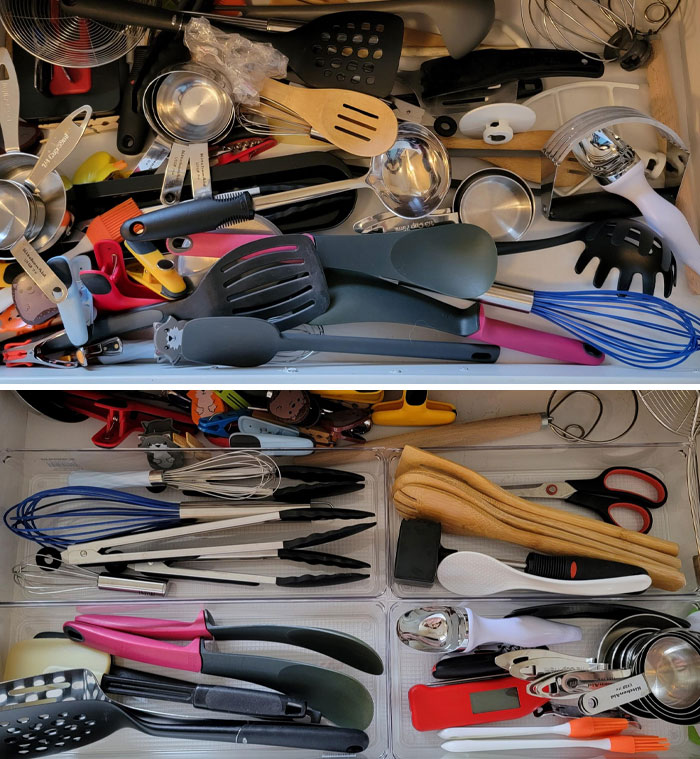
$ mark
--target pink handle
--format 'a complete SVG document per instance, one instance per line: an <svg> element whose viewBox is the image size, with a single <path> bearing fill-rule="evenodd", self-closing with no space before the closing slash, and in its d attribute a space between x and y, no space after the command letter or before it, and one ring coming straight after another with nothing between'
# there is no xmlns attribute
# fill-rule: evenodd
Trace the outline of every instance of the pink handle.
<svg viewBox="0 0 700 759"><path fill-rule="evenodd" d="M483 306L480 306L480 329L470 336L481 341L507 348L572 364L597 366L604 362L606 356L594 348L576 339L557 335L497 320L487 318L484 314Z"/></svg>
<svg viewBox="0 0 700 759"><path fill-rule="evenodd" d="M202 665L200 650L201 643L198 638L185 647L152 639L77 622L68 622L63 625L63 629L70 639L101 651L127 659L174 669L196 672L200 672Z"/></svg>
<svg viewBox="0 0 700 759"><path fill-rule="evenodd" d="M193 234L183 238L169 238L166 242L166 247L171 254L188 256L218 258L222 257L231 251L245 244L265 239L275 235L260 233L231 233L207 232ZM186 249L175 242L184 239L189 240L191 244Z"/></svg>
<svg viewBox="0 0 700 759"><path fill-rule="evenodd" d="M168 640L192 640L196 638L213 639L206 626L204 611L201 611L193 622L184 622L173 620L115 615L99 615L89 614L79 615L75 618L75 622L123 632L137 633L144 636Z"/></svg>

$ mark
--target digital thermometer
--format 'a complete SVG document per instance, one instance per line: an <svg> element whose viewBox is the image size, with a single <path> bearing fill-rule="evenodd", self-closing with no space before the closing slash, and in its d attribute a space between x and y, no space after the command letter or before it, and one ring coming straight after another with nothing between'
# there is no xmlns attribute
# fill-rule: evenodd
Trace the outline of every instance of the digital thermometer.
<svg viewBox="0 0 700 759"><path fill-rule="evenodd" d="M413 725L419 731L437 730L452 727L466 726L512 720L530 715L538 707L546 703L547 699L531 695L526 691L527 682L511 677L490 680L442 685L415 685L407 692Z"/></svg>

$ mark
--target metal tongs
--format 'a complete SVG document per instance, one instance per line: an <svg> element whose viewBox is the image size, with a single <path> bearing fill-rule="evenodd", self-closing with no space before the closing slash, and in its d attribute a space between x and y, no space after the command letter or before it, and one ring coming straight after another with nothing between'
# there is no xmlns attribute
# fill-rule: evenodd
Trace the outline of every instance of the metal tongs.
<svg viewBox="0 0 700 759"><path fill-rule="evenodd" d="M141 550L122 553L113 549L148 542L159 543L164 540L190 537L203 534L278 521L311 521L327 519L359 519L374 516L371 512L350 509L305 507L297 509L282 509L272 512L199 523L75 544L63 550L60 555L60 561L74 565L104 565L116 562L124 563L191 559L196 558L250 558L281 557L280 551L296 550L329 542L361 532L374 526L377 522L363 523L323 533L316 533L299 538L261 543L186 546L181 545L153 550ZM348 566L347 562L352 560L330 554L311 552L311 558L317 557L315 562L339 566Z"/></svg>

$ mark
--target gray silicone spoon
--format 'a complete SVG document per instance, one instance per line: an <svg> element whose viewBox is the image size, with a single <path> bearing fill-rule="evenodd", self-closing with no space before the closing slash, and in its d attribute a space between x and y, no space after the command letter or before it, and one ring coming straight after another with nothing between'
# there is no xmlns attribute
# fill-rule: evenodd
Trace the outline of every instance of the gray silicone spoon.
<svg viewBox="0 0 700 759"><path fill-rule="evenodd" d="M268 362L280 351L303 350L406 357L464 362L492 363L498 358L499 350L493 346L459 343L319 335L311 335L298 332L280 333L276 326L260 319L241 317L198 318L185 323L182 328L179 351L182 358L196 363L243 367L259 366ZM158 339L166 330L158 330L156 334L156 350L162 350L168 346L160 346Z"/></svg>
<svg viewBox="0 0 700 759"><path fill-rule="evenodd" d="M468 224L445 224L421 229L366 236L359 240L359 235L320 235L315 238L316 249L324 268L351 271L410 284L441 294L468 300L478 298L492 286L495 279L498 259L495 244L489 234L479 227Z"/></svg>

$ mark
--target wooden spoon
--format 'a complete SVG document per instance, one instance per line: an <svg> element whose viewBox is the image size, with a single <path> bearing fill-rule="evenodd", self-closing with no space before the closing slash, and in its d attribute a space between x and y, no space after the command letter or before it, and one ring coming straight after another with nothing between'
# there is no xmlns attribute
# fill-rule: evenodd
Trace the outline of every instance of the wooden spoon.
<svg viewBox="0 0 700 759"><path fill-rule="evenodd" d="M405 518L423 518L441 522L448 532L486 537L516 544L538 551L558 555L579 555L634 564L643 568L651 575L653 586L672 591L679 590L685 586L685 577L678 571L621 550L603 548L597 545L583 547L570 541L535 534L506 525L472 508L465 508L465 502L443 492L417 485L411 485L396 492L395 497L398 512ZM449 522L443 521L447 514L451 515Z"/></svg>
<svg viewBox="0 0 700 759"><path fill-rule="evenodd" d="M644 535L645 540L640 540L641 533L552 507L542 506L526 501L524 506L514 506L501 499L485 495L457 478L423 468L418 468L402 475L395 480L395 488L401 489L406 484L421 484L448 492L469 502L477 501L486 509L498 509L502 514L526 520L524 524L531 523L533 531L540 531L536 527L560 533L570 533L577 538L587 535L590 539L621 547L631 544L635 546L634 550L647 557L675 568L681 568L681 561L676 557L668 554L669 549L677 548L676 544L652 536Z"/></svg>
<svg viewBox="0 0 700 759"><path fill-rule="evenodd" d="M406 472L418 468L423 467L452 476L476 489L482 493L519 510L524 510L551 519L561 518L562 511L537 504L511 494L476 472L449 460L412 446L405 446L396 473L397 477ZM585 529L590 527L591 522L595 523L597 531L615 537L619 537L667 554L671 556L678 556L679 550L678 544L625 529L621 527L585 517L567 512L567 519Z"/></svg>
<svg viewBox="0 0 700 759"><path fill-rule="evenodd" d="M311 89L287 85L272 79L267 79L260 95L292 111L311 126L312 130L339 148L357 156L372 157L386 152L396 141L398 125L396 117L388 105L377 98L361 93L338 89Z"/></svg>

